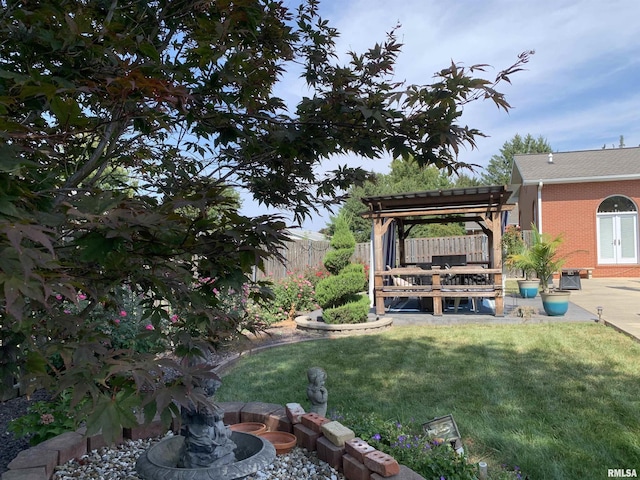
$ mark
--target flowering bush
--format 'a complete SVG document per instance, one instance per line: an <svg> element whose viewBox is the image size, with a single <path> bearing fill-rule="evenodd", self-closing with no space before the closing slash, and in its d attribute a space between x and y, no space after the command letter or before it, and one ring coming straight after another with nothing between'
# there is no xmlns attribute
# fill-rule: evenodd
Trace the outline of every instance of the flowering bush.
<svg viewBox="0 0 640 480"><path fill-rule="evenodd" d="M292 272L288 272L288 276L284 279L276 282L272 285L273 298L264 304L264 314L270 323L288 320L297 312L309 312L319 308L316 302L314 285L305 274L301 273L296 274Z"/></svg>
<svg viewBox="0 0 640 480"><path fill-rule="evenodd" d="M28 408L27 414L10 422L8 428L17 438L28 436L30 445L36 445L46 440L66 432L76 430L80 423L81 416L76 415L74 420L74 413L80 411L80 406L71 407L71 395L69 391L63 391L59 396L50 401L42 401L36 402Z"/></svg>
<svg viewBox="0 0 640 480"><path fill-rule="evenodd" d="M84 320L84 323L103 335L113 349L131 349L137 352L148 352L161 350L167 347L167 343L151 333L155 328L149 319L144 318L143 312L144 296L140 293L133 291L127 284L116 288L110 298L106 298L99 302L91 302L83 292L77 294L75 303L64 299L60 294L55 297L60 302L58 306L66 315L75 315Z"/></svg>
<svg viewBox="0 0 640 480"><path fill-rule="evenodd" d="M520 226L514 225L508 225L505 230L502 237L502 247L506 257L520 253L525 246L525 244Z"/></svg>
<svg viewBox="0 0 640 480"><path fill-rule="evenodd" d="M306 279L315 287L320 280L327 278L330 274L323 264L321 264L314 267L310 267L304 270L303 274Z"/></svg>

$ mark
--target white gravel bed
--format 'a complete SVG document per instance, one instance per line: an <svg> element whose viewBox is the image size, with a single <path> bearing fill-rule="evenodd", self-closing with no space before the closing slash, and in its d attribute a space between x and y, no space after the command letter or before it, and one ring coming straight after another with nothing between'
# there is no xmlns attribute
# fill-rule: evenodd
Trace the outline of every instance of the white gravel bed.
<svg viewBox="0 0 640 480"><path fill-rule="evenodd" d="M135 469L136 460L147 449L160 440L160 438L154 438L135 441L128 440L116 447L95 450L77 460L70 461L63 465L57 467L52 480L102 479L109 480L141 480ZM296 447L290 452L283 455L277 455L273 463L264 469L246 478L246 480L345 480L344 476L324 462L317 458L316 452L309 452L305 449Z"/></svg>

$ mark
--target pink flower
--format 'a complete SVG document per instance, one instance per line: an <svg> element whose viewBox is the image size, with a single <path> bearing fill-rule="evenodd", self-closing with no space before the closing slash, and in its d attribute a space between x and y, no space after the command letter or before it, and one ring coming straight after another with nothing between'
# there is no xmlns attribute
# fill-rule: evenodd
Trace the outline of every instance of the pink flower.
<svg viewBox="0 0 640 480"><path fill-rule="evenodd" d="M177 322L179 318L177 314L175 314L170 317L170 320L172 323L176 323Z"/></svg>
<svg viewBox="0 0 640 480"><path fill-rule="evenodd" d="M121 319L117 318L113 320L115 324L119 325L120 324L120 320Z"/></svg>
<svg viewBox="0 0 640 480"><path fill-rule="evenodd" d="M219 294L219 290L217 288L213 288L212 292L217 296Z"/></svg>
<svg viewBox="0 0 640 480"><path fill-rule="evenodd" d="M70 310L66 309L64 311L65 314L70 314L71 312Z"/></svg>
<svg viewBox="0 0 640 480"><path fill-rule="evenodd" d="M51 414L45 413L47 414L42 414L40 419L42 424L47 425L53 423L55 419L53 415Z"/></svg>
<svg viewBox="0 0 640 480"><path fill-rule="evenodd" d="M119 313L119 314L121 317L125 317L127 316L127 312L123 310L122 309Z"/></svg>
<svg viewBox="0 0 640 480"><path fill-rule="evenodd" d="M145 328L148 330L154 330L154 326L151 324L147 324Z"/></svg>
<svg viewBox="0 0 640 480"><path fill-rule="evenodd" d="M86 295L82 294L78 294L77 296L78 300L84 300L88 297Z"/></svg>
<svg viewBox="0 0 640 480"><path fill-rule="evenodd" d="M62 300L63 298L61 294L58 294L54 297L58 300Z"/></svg>

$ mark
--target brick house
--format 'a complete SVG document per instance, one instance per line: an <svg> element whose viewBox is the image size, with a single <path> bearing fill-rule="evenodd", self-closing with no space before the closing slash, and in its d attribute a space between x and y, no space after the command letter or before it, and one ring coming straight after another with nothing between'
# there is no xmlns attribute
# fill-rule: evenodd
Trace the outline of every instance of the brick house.
<svg viewBox="0 0 640 480"><path fill-rule="evenodd" d="M540 231L552 234L562 234L564 238L562 252L572 252L564 268L577 268L592 269L594 277L640 277L638 212L640 205L640 148L627 148L520 155L515 155L511 178L518 207L519 223L523 229L530 229L534 223Z"/></svg>

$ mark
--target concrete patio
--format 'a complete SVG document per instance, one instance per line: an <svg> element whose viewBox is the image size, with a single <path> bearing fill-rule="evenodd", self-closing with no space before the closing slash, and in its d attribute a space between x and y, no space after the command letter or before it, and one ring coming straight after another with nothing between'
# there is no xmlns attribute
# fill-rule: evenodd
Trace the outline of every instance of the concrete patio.
<svg viewBox="0 0 640 480"><path fill-rule="evenodd" d="M469 305L462 305L456 314L450 308L441 316L435 316L426 312L420 312L417 298L397 299L384 315L393 318L394 325L452 325L468 323L483 323L490 324L564 322L594 322L599 320L598 307L602 307L601 321L606 324L640 341L640 278L593 278L581 280L581 290L572 290L569 309L563 317L550 317L545 314L540 296L532 299L522 298L516 294L506 294L504 301L506 314L502 317L495 317L486 303L479 307L479 312L470 311ZM519 307L531 307L533 314L525 319L517 314Z"/></svg>

